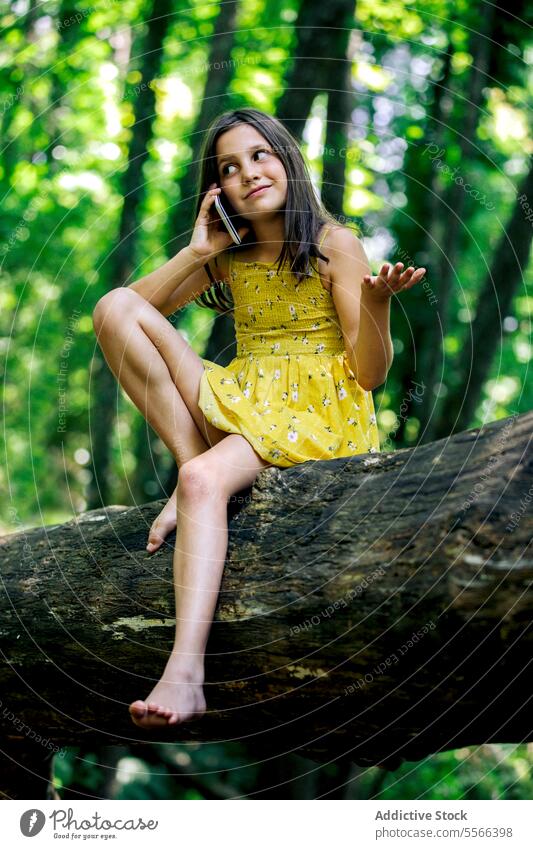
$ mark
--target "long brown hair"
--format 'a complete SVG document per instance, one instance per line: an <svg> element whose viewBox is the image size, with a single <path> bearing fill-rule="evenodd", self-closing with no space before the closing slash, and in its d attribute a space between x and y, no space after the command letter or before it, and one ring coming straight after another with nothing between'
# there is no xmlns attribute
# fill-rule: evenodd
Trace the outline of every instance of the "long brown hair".
<svg viewBox="0 0 533 849"><path fill-rule="evenodd" d="M288 261L298 281L311 275L311 258L319 257L329 263L316 244L321 228L326 223L338 225L337 221L326 209L315 193L307 166L296 140L278 119L257 109L246 107L222 113L208 127L200 155L200 170L197 193L197 203L192 226L197 218L204 195L213 182L219 183L216 152L216 142L221 135L235 125L243 123L250 124L265 138L284 166L287 177L287 195L284 211L284 242L278 265L278 273ZM233 308L232 292L226 283L216 280L211 288L195 299L195 303L224 312ZM250 227L239 245L232 245L226 249L234 255L257 242L252 224L237 214L226 197L224 203L236 229L242 226Z"/></svg>

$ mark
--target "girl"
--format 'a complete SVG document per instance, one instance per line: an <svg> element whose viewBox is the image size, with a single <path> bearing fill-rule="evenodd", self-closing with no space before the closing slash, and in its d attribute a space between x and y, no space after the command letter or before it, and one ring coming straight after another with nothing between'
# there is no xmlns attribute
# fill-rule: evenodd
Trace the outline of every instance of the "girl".
<svg viewBox="0 0 533 849"><path fill-rule="evenodd" d="M426 269L383 266L378 276L372 276L363 247L351 229L338 225L316 198L304 160L294 139L279 121L257 109L245 108L221 114L208 129L201 157L202 164L196 217L190 244L160 268L127 287L110 291L98 303L94 312L95 331L107 361L126 392L172 452L180 472L175 492L151 528L147 550L155 551L178 522L174 558L176 625L174 645L160 680L144 700L135 700L129 707L132 720L143 728L170 725L201 717L206 708L203 690L205 648L214 613L227 549L227 502L232 495L250 486L263 468L379 451L379 443L371 390L384 382L393 357L389 328L390 297L420 281ZM165 318L193 299L221 311L233 307L238 354L226 368L198 356ZM214 198L219 193L243 241L236 247L215 212Z"/></svg>

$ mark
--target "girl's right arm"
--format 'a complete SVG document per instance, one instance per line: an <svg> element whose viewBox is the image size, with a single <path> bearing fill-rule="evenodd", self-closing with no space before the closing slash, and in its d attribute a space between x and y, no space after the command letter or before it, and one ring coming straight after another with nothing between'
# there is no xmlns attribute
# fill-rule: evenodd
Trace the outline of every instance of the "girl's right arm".
<svg viewBox="0 0 533 849"><path fill-rule="evenodd" d="M212 183L202 202L189 245L180 251L164 265L136 281L128 287L136 291L164 315L169 315L211 287L212 283L204 267L210 259L228 248L232 243L231 235L224 229L219 231L220 217L213 215L214 198L222 190ZM241 227L238 231L242 238L248 228Z"/></svg>
<svg viewBox="0 0 533 849"><path fill-rule="evenodd" d="M202 292L210 288L212 284L204 267L207 261L203 258L199 258L186 247L180 251L166 263L149 274L128 286L143 297L165 316L170 315Z"/></svg>

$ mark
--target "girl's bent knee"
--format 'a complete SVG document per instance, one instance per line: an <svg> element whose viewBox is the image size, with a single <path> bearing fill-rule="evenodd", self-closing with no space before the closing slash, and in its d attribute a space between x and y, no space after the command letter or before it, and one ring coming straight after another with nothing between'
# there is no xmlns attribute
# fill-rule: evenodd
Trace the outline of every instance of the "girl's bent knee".
<svg viewBox="0 0 533 849"><path fill-rule="evenodd" d="M117 314L123 319L126 311L133 307L137 307L142 306L142 302L146 303L145 299L136 292L128 287L119 287L108 292L99 299L93 311L93 323L96 330L102 328L104 321Z"/></svg>
<svg viewBox="0 0 533 849"><path fill-rule="evenodd" d="M200 456L187 461L180 467L178 477L178 496L192 501L196 500L201 501L207 498L221 499L227 498L220 483L220 476L214 468L203 460Z"/></svg>

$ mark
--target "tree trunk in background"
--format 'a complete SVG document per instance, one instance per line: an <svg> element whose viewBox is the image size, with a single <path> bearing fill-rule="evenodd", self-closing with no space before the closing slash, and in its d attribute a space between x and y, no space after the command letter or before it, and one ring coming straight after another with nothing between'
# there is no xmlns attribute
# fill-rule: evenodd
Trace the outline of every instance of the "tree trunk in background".
<svg viewBox="0 0 533 849"><path fill-rule="evenodd" d="M173 256L190 242L194 221L192 207L196 205L196 196L198 181L200 151L206 129L217 114L225 109L226 101L232 76L231 58L234 42L238 4L230 0L220 4L220 12L216 20L213 33L209 37L209 52L206 60L209 66L203 97L197 119L190 131L189 144L192 150L191 159L191 166L187 168L179 184L179 201L176 205L171 221L171 230L168 241L169 256Z"/></svg>
<svg viewBox="0 0 533 849"><path fill-rule="evenodd" d="M423 375L423 370L420 364L424 358L423 347L429 344L425 330L434 324L435 307L420 284L410 292L410 298L403 303L406 313L405 327L406 331L402 339L404 346L403 354L398 359L398 369L404 413L392 438L395 446L404 446L406 439L406 424L413 413L421 421L420 405L422 399L411 391L415 377L419 383ZM439 214L442 209L442 190L438 169L428 164L430 159L422 158L419 147L413 147L408 150L405 169L406 175L406 193L409 200L420 198L420 182L429 184L430 188L421 198L424 209L421 217L426 230L424 247L416 258L409 250L401 249L396 259L391 257L391 261L402 261L405 265L414 264L428 268L431 282L435 279L432 270L432 258L435 254L435 245L442 245L442 231L440 224ZM439 150L445 147L445 133L451 108L447 96L450 79L453 47L450 43L444 56L442 77L435 81L433 88L433 101L427 116L425 131L426 145L433 145L432 150ZM406 232L401 230L400 241L414 248L421 230L415 221L415 226L404 216L402 220L406 226ZM425 381L426 411L434 401L433 385ZM412 215L416 214L413 203L407 203ZM417 367L413 370L415 359ZM420 361L417 355L420 350Z"/></svg>
<svg viewBox="0 0 533 849"><path fill-rule="evenodd" d="M319 761L348 758L362 765L418 760L431 753L482 743L531 741L531 592L532 564L528 552L533 531L527 491L531 484L533 412L414 449L262 470L252 489L239 494L230 505L229 545L218 604L206 654L207 715L199 722L169 730L167 740L226 740L237 737L273 756L288 750ZM6 593L3 614L1 688L6 695L0 719L8 746L25 742L19 724L44 736L50 745L109 745L154 740L131 722L126 707L132 699L145 696L160 673L173 640L172 540L152 557L145 552L146 531L162 505L158 502L138 508L110 507L81 515L66 524L26 530L3 538L0 553Z"/></svg>
<svg viewBox="0 0 533 849"><path fill-rule="evenodd" d="M138 51L142 58L141 73L146 86L140 90L136 98L135 109L136 120L133 127L127 168L120 178L123 203L116 247L102 268L102 277L112 289L126 285L132 271L135 267L135 247L139 222L139 209L146 192L143 175L143 166L148 156L147 145L153 134L153 122L155 118L155 100L152 88L147 84L158 76L163 54L163 44L174 7L172 0L153 0L147 15L146 32ZM107 364L101 350L97 347L94 357L93 383L91 389L93 404L91 412L90 429L92 452L93 477L88 487L87 501L89 510L109 501L109 473L111 454L111 444L117 399L119 389L117 381Z"/></svg>
<svg viewBox="0 0 533 849"><path fill-rule="evenodd" d="M276 116L282 121L298 142L301 142L304 128L312 107L313 100L320 91L345 88L345 77L346 51L350 30L354 27L355 5L354 0L332 0L327 3L318 3L314 0L302 0L295 23L295 41L293 53L293 65L285 80L283 93L276 107Z"/></svg>
<svg viewBox="0 0 533 849"><path fill-rule="evenodd" d="M459 385L443 407L435 429L436 437L440 438L464 428L473 418L482 393L484 382L488 378L495 353L502 346L502 320L512 309L512 299L522 285L529 258L533 233L532 223L527 218L528 206L532 207L533 187L533 160L530 156L529 170L517 191L516 203L510 220L495 250L492 264L478 297L475 319L468 327L468 335L460 349L462 355Z"/></svg>
<svg viewBox="0 0 533 849"><path fill-rule="evenodd" d="M42 119L49 137L49 151L56 145L65 143L59 125L59 118L62 110L64 97L68 92L72 69L68 61L70 56L75 52L78 42L83 38L87 38L86 21L86 16L82 16L80 21L74 24L68 24L72 20L76 20L75 16L80 12L79 5L72 0L62 0L57 11L55 23L58 34L58 38L53 66L49 71L50 90L49 107L47 113ZM52 156L48 156L48 174L53 175L65 167L61 160L57 160ZM85 73L90 73L88 68Z"/></svg>
<svg viewBox="0 0 533 849"><path fill-rule="evenodd" d="M434 221L437 238L433 245L432 258L429 265L432 280L436 283L438 303L439 326L432 322L425 326L426 343L422 345L421 358L421 372L429 390L422 397L419 413L425 442L432 441L437 418L432 409L435 403L433 388L441 380L440 371L444 369L447 357L444 346L449 324L450 299L453 287L457 285L457 272L465 238L465 228L464 215L467 198L465 187L453 179L448 185ZM469 163L474 164L480 155L476 149L479 145L476 131L485 100L482 89L488 84L487 75L493 39L498 27L498 20L495 16L495 8L492 4L483 10L479 24L480 32L476 29L471 33L472 43L469 50L473 57L466 94L461 106L464 112L457 138L460 154L459 172L464 180L468 180ZM442 403L437 401L437 409ZM448 407L445 399L443 406Z"/></svg>
<svg viewBox="0 0 533 849"><path fill-rule="evenodd" d="M354 98L351 82L351 64L346 55L349 30L341 30L342 35L337 42L339 52L343 50L344 62L331 62L330 67L334 74L328 86L328 101L325 146L323 158L323 171L321 193L321 198L327 209L336 217L342 216L344 211L345 171L347 162L346 153L349 142L349 127L351 123L351 109L354 103Z"/></svg>

